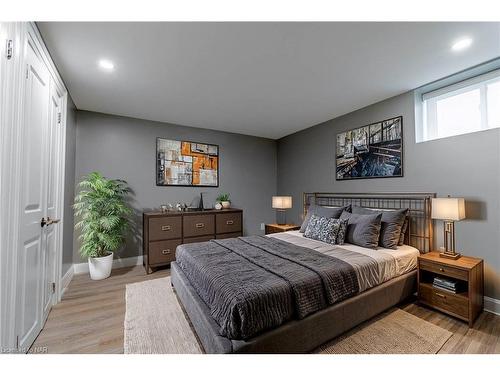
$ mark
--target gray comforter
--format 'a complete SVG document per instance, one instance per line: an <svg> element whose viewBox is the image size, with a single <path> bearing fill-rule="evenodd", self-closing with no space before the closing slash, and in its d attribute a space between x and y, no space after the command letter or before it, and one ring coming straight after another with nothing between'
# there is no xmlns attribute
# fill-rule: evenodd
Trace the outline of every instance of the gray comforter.
<svg viewBox="0 0 500 375"><path fill-rule="evenodd" d="M210 309L212 315L221 328L220 334L231 339L247 339L269 329L274 328L293 318L301 319L319 310L356 294L359 290L358 282L356 273L351 265L337 258L322 254L314 250L269 237L253 236L182 245L176 249L176 261L200 296Z"/></svg>

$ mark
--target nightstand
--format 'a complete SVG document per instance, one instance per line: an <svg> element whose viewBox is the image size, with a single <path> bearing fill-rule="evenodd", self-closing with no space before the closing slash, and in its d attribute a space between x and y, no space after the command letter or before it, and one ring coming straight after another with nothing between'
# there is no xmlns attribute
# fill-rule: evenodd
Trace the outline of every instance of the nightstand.
<svg viewBox="0 0 500 375"><path fill-rule="evenodd" d="M477 317L483 310L483 259L463 256L456 260L444 258L440 257L438 252L432 252L418 256L418 301L423 304L453 316L469 323L470 328ZM457 293L450 292L433 286L434 276L456 281L458 288Z"/></svg>
<svg viewBox="0 0 500 375"><path fill-rule="evenodd" d="M266 224L265 227L265 232L266 236L268 234L277 233L295 230L299 230L300 226L292 224Z"/></svg>

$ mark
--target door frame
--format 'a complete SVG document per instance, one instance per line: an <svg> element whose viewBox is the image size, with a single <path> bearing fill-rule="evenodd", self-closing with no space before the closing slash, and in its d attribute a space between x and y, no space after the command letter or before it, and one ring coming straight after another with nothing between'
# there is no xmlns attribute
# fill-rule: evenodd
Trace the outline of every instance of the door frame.
<svg viewBox="0 0 500 375"><path fill-rule="evenodd" d="M11 60L6 60L3 47L1 51L0 61L3 77L0 87L3 93L15 93L15 95L1 95L0 108L5 109L0 112L0 139L1 143L0 154L0 206L2 213L0 229L0 282L2 286L0 293L0 347L15 351L17 347L16 303L17 297L16 282L20 241L21 177L20 159L23 151L24 101L26 63L25 59L28 43L35 47L48 70L58 92L62 94L61 122L56 143L57 147L57 218L62 219L57 227L54 272L55 292L52 298L52 306L61 300L64 217L64 194L66 147L67 90L52 60L35 23L18 22L10 23L5 22L0 30L10 39L14 40L14 54Z"/></svg>

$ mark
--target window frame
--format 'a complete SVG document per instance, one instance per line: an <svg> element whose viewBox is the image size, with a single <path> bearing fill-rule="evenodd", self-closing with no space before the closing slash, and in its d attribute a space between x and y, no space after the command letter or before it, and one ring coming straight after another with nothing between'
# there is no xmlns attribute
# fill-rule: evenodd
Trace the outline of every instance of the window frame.
<svg viewBox="0 0 500 375"><path fill-rule="evenodd" d="M500 69L497 67L485 73L479 74L459 80L457 78L453 83L453 78L442 79L448 83L445 85L437 83L430 84L422 88L416 90L415 95L416 101L415 106L417 115L416 118L416 142L419 143L461 135L463 135L485 130L500 128L500 124L493 126L489 124L487 88L489 84L500 82ZM479 89L480 115L480 129L468 131L462 133L438 136L437 103L441 100L468 92ZM430 116L434 116L433 120L429 122ZM429 113L431 111L435 113Z"/></svg>

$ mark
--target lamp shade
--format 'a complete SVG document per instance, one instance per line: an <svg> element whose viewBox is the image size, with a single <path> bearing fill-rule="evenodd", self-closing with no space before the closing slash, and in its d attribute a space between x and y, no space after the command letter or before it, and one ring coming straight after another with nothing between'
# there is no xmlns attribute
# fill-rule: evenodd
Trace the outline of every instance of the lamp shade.
<svg viewBox="0 0 500 375"><path fill-rule="evenodd" d="M445 198L432 198L432 210L431 215L433 219L444 220L457 221L461 220L465 218L465 202L464 198L454 198L449 197Z"/></svg>
<svg viewBox="0 0 500 375"><path fill-rule="evenodd" d="M292 208L292 197L290 196L273 196L272 199L272 208L279 209L287 209Z"/></svg>

